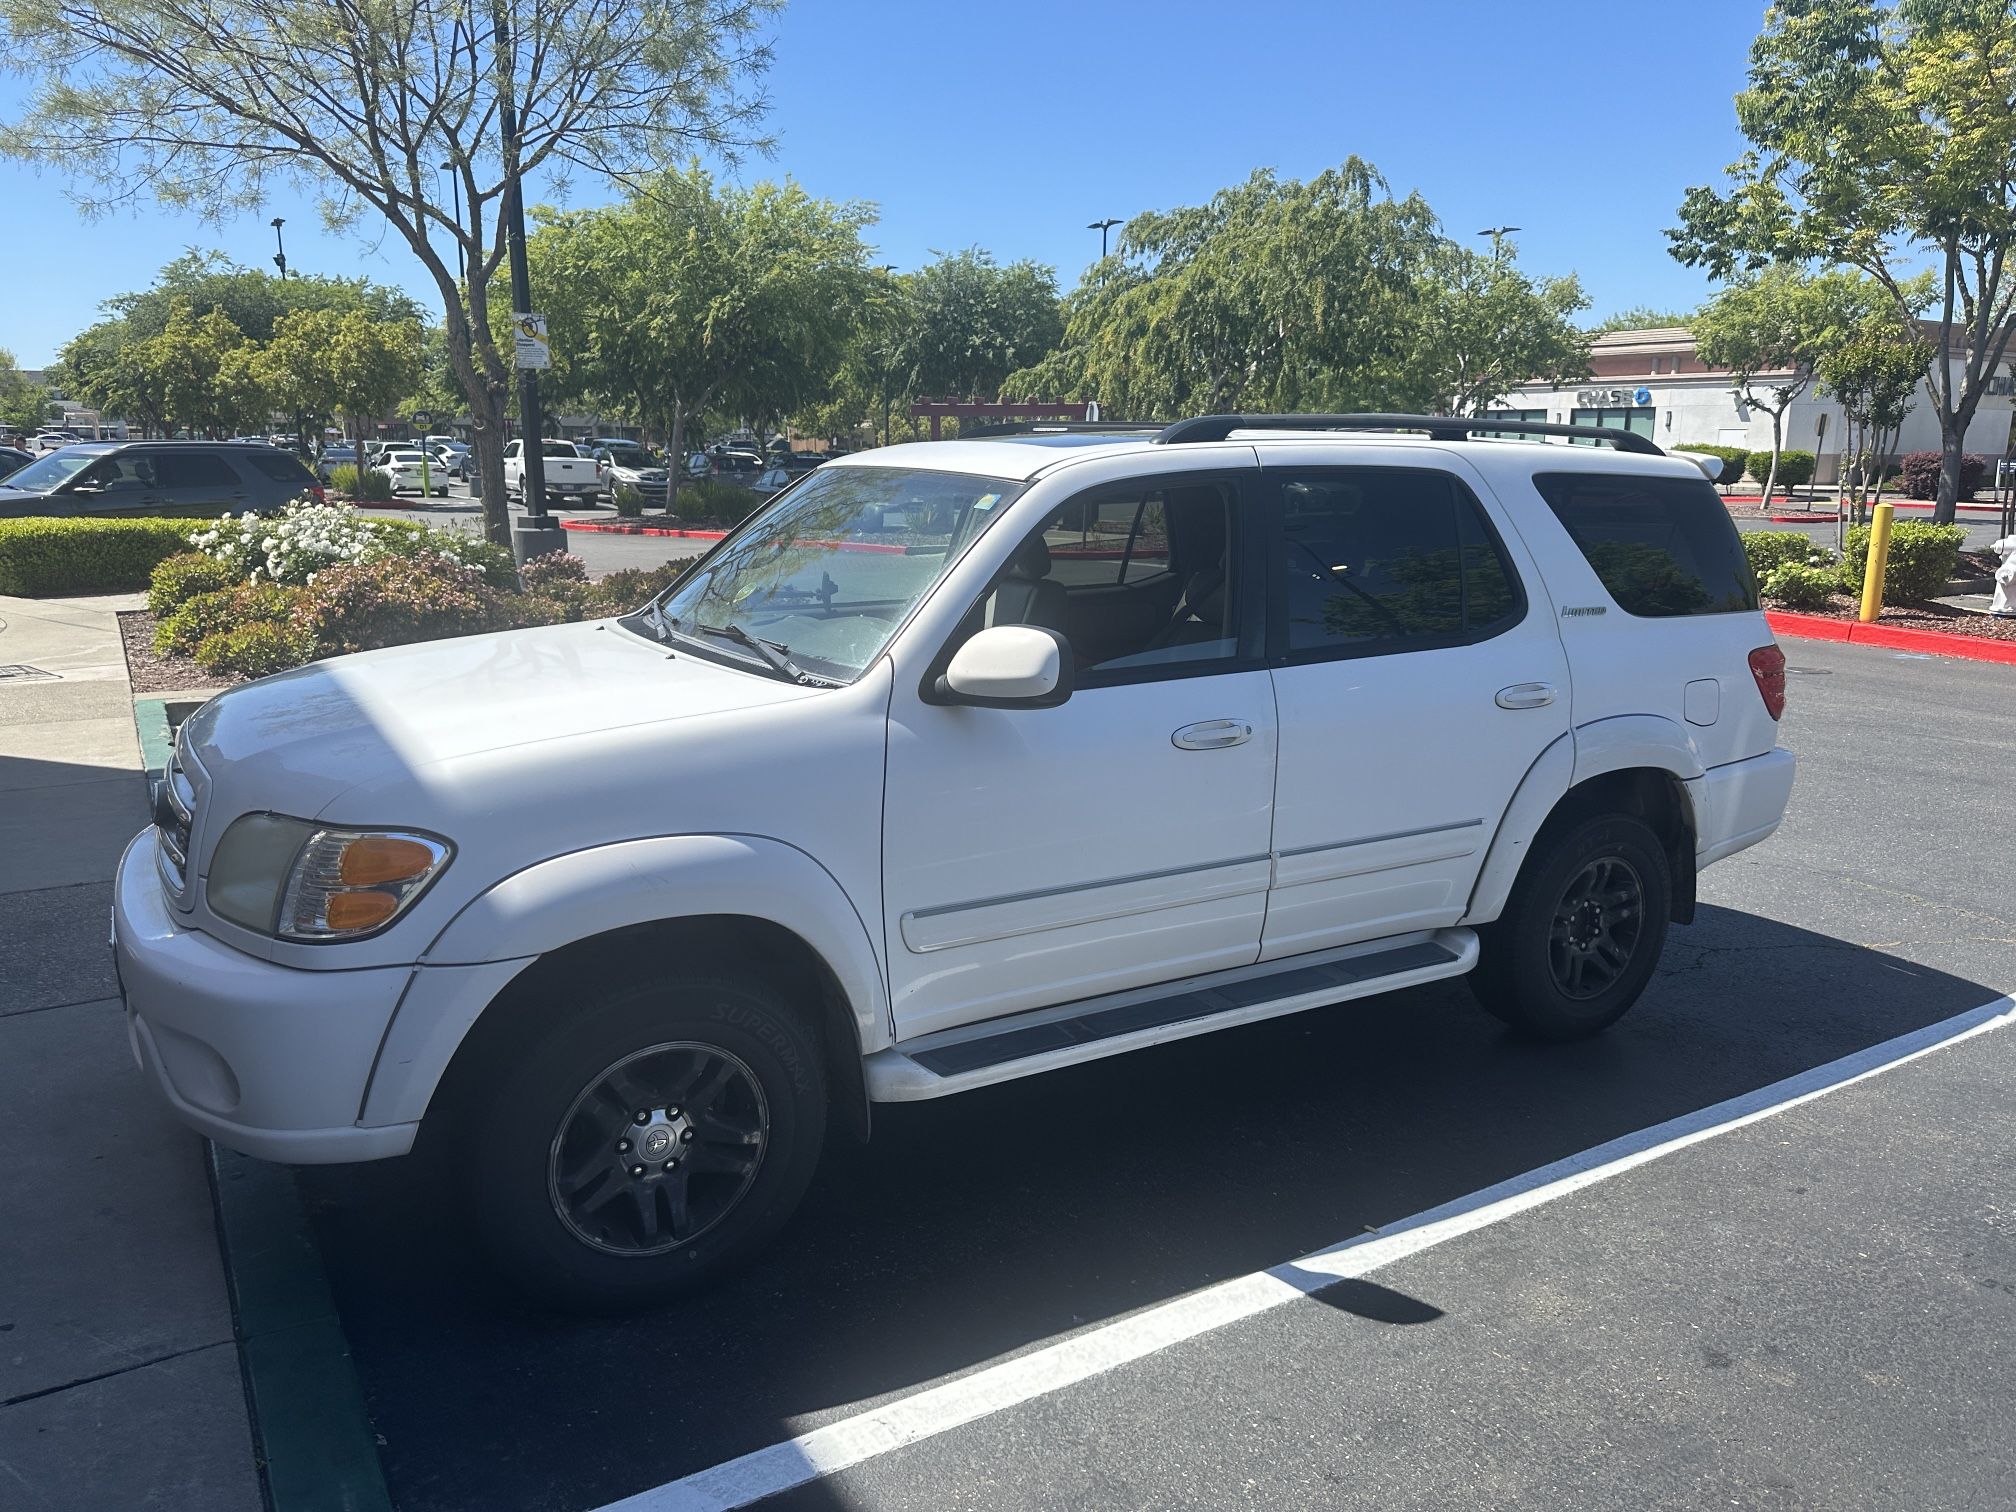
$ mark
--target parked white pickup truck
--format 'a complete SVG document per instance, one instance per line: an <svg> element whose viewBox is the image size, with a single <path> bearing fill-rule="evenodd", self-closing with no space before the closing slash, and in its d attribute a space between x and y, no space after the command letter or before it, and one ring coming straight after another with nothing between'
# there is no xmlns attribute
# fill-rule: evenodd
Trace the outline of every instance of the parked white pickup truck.
<svg viewBox="0 0 2016 1512"><path fill-rule="evenodd" d="M1573 1040L1611 1025L1650 984L1670 925L1692 920L1699 871L1772 835L1785 811L1796 763L1776 742L1786 676L1737 533L1703 466L1629 432L1508 420L1381 416L1209 416L1155 431L932 442L841 456L783 490L637 613L342 656L226 691L183 724L146 832L126 851L115 891L113 938L135 1053L181 1119L223 1144L280 1162L346 1162L430 1149L476 1219L480 1253L544 1296L594 1304L652 1301L738 1265L776 1233L811 1183L829 1127L865 1136L872 1104L934 1098L1439 979L1464 977L1484 1008L1536 1040ZM1484 428L1612 448L1479 436ZM1261 1051L1228 1039L1228 1065Z"/></svg>
<svg viewBox="0 0 2016 1512"><path fill-rule="evenodd" d="M583 453L571 442L549 439L543 442L544 488L549 501L571 498L593 502L600 496L604 486L600 467L594 458ZM524 496L523 476L524 453L522 440L514 439L506 446L504 466L506 495L513 500Z"/></svg>

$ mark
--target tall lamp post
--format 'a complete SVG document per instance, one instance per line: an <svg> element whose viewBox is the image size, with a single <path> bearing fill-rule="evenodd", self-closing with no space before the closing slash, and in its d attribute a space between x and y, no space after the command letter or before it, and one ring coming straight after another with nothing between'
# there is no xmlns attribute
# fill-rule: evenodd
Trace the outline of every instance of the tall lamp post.
<svg viewBox="0 0 2016 1512"><path fill-rule="evenodd" d="M514 310L519 313L532 313L521 179L519 123L515 94L514 45L507 5L499 0L493 6L493 48L498 61L499 119L505 163L509 176L502 211L506 227L509 271ZM513 530L513 553L521 564L533 557L567 549L566 534L546 511L543 460L543 427L537 369L529 367L518 368L521 447L521 489L527 516L523 525Z"/></svg>
<svg viewBox="0 0 2016 1512"><path fill-rule="evenodd" d="M1110 228L1122 223L1119 218L1105 218L1088 224L1087 229L1094 229L1099 231L1101 235L1101 259L1104 260L1108 254L1108 235Z"/></svg>
<svg viewBox="0 0 2016 1512"><path fill-rule="evenodd" d="M276 234L276 253L273 259L279 269L279 275L284 280L288 275L288 266L285 254L282 233L285 218L275 216L270 223Z"/></svg>
<svg viewBox="0 0 2016 1512"><path fill-rule="evenodd" d="M1503 241L1506 236L1521 231L1521 227L1509 225L1501 225L1482 229L1476 234L1481 237L1489 237L1492 241L1494 261L1503 261Z"/></svg>

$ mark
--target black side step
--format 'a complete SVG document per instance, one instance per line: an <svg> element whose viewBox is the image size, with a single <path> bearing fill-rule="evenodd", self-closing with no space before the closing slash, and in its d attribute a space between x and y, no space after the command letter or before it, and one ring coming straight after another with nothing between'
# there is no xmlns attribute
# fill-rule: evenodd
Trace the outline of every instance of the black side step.
<svg viewBox="0 0 2016 1512"><path fill-rule="evenodd" d="M911 1052L912 1061L939 1076L950 1076L1143 1030L1204 1018L1264 1002L1353 986L1371 979L1450 964L1459 959L1456 953L1435 941L1423 941L1346 959L1290 969L1280 973L1091 1012L1081 1016L1003 1030L995 1034Z"/></svg>

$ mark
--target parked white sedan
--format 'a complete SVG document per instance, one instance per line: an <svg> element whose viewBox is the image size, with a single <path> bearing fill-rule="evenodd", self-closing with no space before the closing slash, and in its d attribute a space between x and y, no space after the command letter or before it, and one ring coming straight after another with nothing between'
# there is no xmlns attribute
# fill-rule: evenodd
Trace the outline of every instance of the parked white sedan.
<svg viewBox="0 0 2016 1512"><path fill-rule="evenodd" d="M390 476L394 494L409 491L446 497L448 493L448 474L436 459L418 449L398 449L384 452L374 464Z"/></svg>

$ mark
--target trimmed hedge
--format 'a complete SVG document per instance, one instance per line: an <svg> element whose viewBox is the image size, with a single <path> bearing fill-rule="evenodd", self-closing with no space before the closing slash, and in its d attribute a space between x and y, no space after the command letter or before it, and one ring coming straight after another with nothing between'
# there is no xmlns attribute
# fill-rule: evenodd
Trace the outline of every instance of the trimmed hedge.
<svg viewBox="0 0 2016 1512"><path fill-rule="evenodd" d="M1746 531L1739 535L1753 571L1760 582L1781 568L1787 566L1832 566L1832 548L1824 547L1799 531Z"/></svg>
<svg viewBox="0 0 2016 1512"><path fill-rule="evenodd" d="M1779 454L1776 485L1796 489L1811 481L1817 465L1815 454L1809 451L1788 449ZM1767 448L1749 451L1747 458L1747 471L1761 486L1770 475L1771 465L1771 451Z"/></svg>
<svg viewBox="0 0 2016 1512"><path fill-rule="evenodd" d="M201 552L191 551L171 556L156 565L150 576L147 609L158 617L170 615L194 596L235 587L241 579L233 567Z"/></svg>
<svg viewBox="0 0 2016 1512"><path fill-rule="evenodd" d="M1721 474L1715 481L1720 487L1736 483L1743 477L1750 453L1744 448L1701 443L1684 443L1674 450L1719 457L1724 464Z"/></svg>
<svg viewBox="0 0 2016 1512"><path fill-rule="evenodd" d="M1966 529L1958 525L1941 526L1921 521L1899 521L1893 524L1883 595L1884 604L1898 605L1928 599L1938 594L1957 569ZM1864 578L1871 526L1859 525L1848 528L1839 579L1847 592L1859 594Z"/></svg>
<svg viewBox="0 0 2016 1512"><path fill-rule="evenodd" d="M1793 610L1827 608L1841 587L1838 569L1831 566L1811 566L1788 561L1761 579L1760 590L1766 600Z"/></svg>
<svg viewBox="0 0 2016 1512"><path fill-rule="evenodd" d="M1904 455L1901 461L1902 487L1906 497L1916 500L1936 500L1943 458L1940 451L1920 451ZM1958 499L1972 501L1982 483L1987 469L1986 457L1971 453L1962 455Z"/></svg>
<svg viewBox="0 0 2016 1512"><path fill-rule="evenodd" d="M34 517L0 521L0 594L30 597L101 594L135 591L148 588L151 572L163 559L188 551L189 522L163 519L79 519Z"/></svg>

